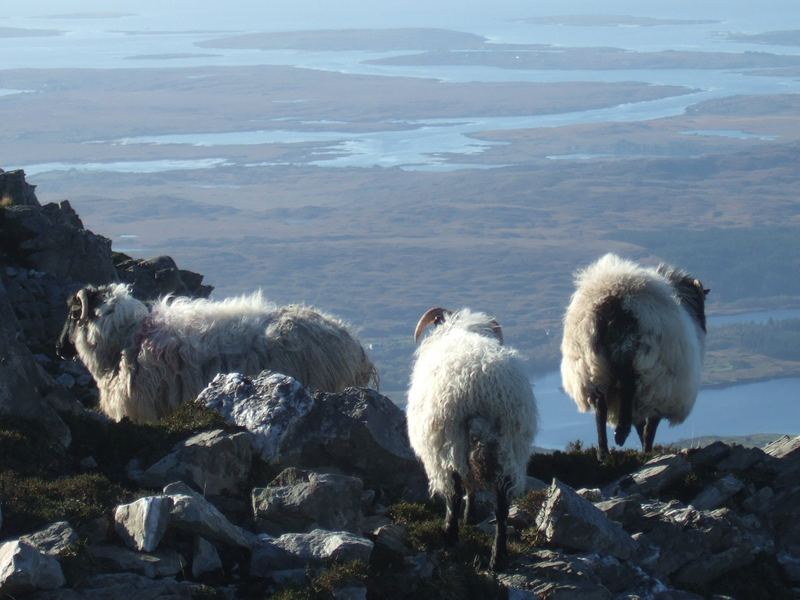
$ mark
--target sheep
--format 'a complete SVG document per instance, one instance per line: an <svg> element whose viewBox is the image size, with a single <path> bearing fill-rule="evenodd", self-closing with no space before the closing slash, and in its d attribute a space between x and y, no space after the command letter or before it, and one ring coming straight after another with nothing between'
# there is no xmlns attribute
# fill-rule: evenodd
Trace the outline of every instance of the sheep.
<svg viewBox="0 0 800 600"><path fill-rule="evenodd" d="M651 452L659 421L665 417L672 425L682 423L692 410L701 381L706 330L705 299L710 290L684 271L664 264L649 269L610 253L576 274L576 288L565 315L562 345L561 377L564 390L573 398L581 412L595 410L598 441L598 460L608 457L607 421L616 426L615 441L620 446L624 444L634 423L644 452Z"/></svg>
<svg viewBox="0 0 800 600"><path fill-rule="evenodd" d="M218 301L168 297L155 301L151 307L132 296L130 287L121 283L97 287L87 286L68 300L69 313L57 345L58 354L67 359L78 355L95 379L100 391L100 410L117 422L125 416L135 422L151 422L169 413L182 403L195 398L217 373L235 371L253 375L268 368L292 376L310 387L326 391L339 391L349 386L363 386L377 379L376 371L362 347L340 320L304 306L294 305L278 307L266 302L260 293Z"/></svg>
<svg viewBox="0 0 800 600"><path fill-rule="evenodd" d="M415 341L419 340L425 329L432 324L436 326L417 348L408 395L407 422L410 445L422 462L429 481L430 493L444 496L446 504L444 529L446 542L453 546L458 540L458 523L465 489L467 493L464 521L468 523L474 520L474 493L479 490L492 490L496 497L496 528L490 564L491 570L501 570L507 563L506 526L511 498L522 489L538 419L534 395L529 381L513 349L503 346L502 329L496 321L485 314L464 309L454 312L441 308L431 308L420 318L415 331Z"/></svg>

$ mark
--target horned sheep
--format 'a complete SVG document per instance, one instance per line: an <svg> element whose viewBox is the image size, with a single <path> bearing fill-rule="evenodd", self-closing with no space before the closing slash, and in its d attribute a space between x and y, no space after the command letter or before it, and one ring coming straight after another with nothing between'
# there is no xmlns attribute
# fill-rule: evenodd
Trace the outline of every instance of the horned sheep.
<svg viewBox="0 0 800 600"><path fill-rule="evenodd" d="M418 347L408 395L407 418L411 446L422 462L428 478L431 493L444 496L446 503L445 534L448 544L456 544L463 497L466 490L465 522L473 521L475 491L490 490L495 494L496 530L490 566L493 570L502 569L507 560L506 529L510 500L523 486L525 472L537 426L537 410L531 385L513 349L504 347L501 326L485 314L464 309L454 312L434 307L425 313L417 324L414 338L418 341L427 327L432 324L436 326Z"/></svg>
<svg viewBox="0 0 800 600"><path fill-rule="evenodd" d="M635 424L644 452L651 451L659 421L665 418L672 424L682 423L691 412L700 386L706 333L705 298L709 291L696 279L679 269L663 264L655 268L644 267L613 254L607 254L576 275L576 288L565 315L562 345L561 377L564 389L573 398L581 412L595 410L598 439L598 456L601 460L608 455L607 422L615 426L615 442L622 446Z"/></svg>
<svg viewBox="0 0 800 600"><path fill-rule="evenodd" d="M96 380L100 393L100 409L115 421L127 417L136 422L150 422L168 414L183 402L195 398L217 373L234 371L252 375L268 368L292 376L310 387L326 391L339 391L349 386L364 386L376 377L376 372L364 349L340 320L308 307L297 305L279 307L265 301L260 293L217 301L170 297L159 299L149 306L133 296L129 287L121 283L83 288L68 300L69 313L58 343L59 354L66 358L78 355Z"/></svg>

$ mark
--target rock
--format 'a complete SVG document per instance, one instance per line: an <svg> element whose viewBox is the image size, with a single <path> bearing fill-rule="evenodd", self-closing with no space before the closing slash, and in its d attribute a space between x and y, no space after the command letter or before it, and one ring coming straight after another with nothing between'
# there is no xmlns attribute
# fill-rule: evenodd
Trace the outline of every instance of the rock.
<svg viewBox="0 0 800 600"><path fill-rule="evenodd" d="M800 556L793 555L787 552L781 552L776 555L777 560L781 566L787 578L795 584L800 584Z"/></svg>
<svg viewBox="0 0 800 600"><path fill-rule="evenodd" d="M255 447L265 461L277 465L340 471L358 476L372 489L407 489L406 499L423 499L427 497L427 481L408 443L404 413L387 398L372 390L351 387L340 394L319 393L312 398L299 382L290 377L265 371L253 380L239 374L219 375L198 397L207 407L217 411L229 422L245 427L256 435Z"/></svg>
<svg viewBox="0 0 800 600"><path fill-rule="evenodd" d="M135 296L143 300L151 300L171 294L173 295L205 298L209 296L214 287L202 285L203 276L194 272L179 269L172 258L168 256L162 256L146 259L134 259L122 253L114 253L113 260L118 274L121 281L130 285Z"/></svg>
<svg viewBox="0 0 800 600"><path fill-rule="evenodd" d="M203 575L221 570L223 565L219 555L215 547L205 539L197 535L194 541L191 571L192 575L195 579L199 578Z"/></svg>
<svg viewBox="0 0 800 600"><path fill-rule="evenodd" d="M4 171L0 168L0 206L4 206L3 201L9 205L26 206L40 206L39 202L35 194L35 190L36 186L28 184L25 178L24 170L20 170Z"/></svg>
<svg viewBox="0 0 800 600"><path fill-rule="evenodd" d="M171 453L154 464L141 474L139 483L148 487L158 487L177 480L181 480L194 486L205 494L216 495L226 492L234 493L238 491L248 479L252 463L252 435L246 432L227 434L222 430L215 430L200 433L177 444Z"/></svg>
<svg viewBox="0 0 800 600"><path fill-rule="evenodd" d="M745 487L744 483L732 475L727 475L710 485L694 498L689 504L700 510L709 510L719 507Z"/></svg>
<svg viewBox="0 0 800 600"><path fill-rule="evenodd" d="M49 590L56 589L64 585L65 579L59 563L56 559L41 552L31 545L21 540L14 540L0 544L0 595L12 597L42 589Z"/></svg>
<svg viewBox="0 0 800 600"><path fill-rule="evenodd" d="M266 534L261 534L258 538L252 549L249 572L252 576L265 578L272 575L272 573L280 571L293 570L299 568L304 567L305 561L277 545L274 538Z"/></svg>
<svg viewBox="0 0 800 600"><path fill-rule="evenodd" d="M640 470L633 473L610 485L605 494L607 496L623 495L623 493L639 493L646 496L656 495L663 490L682 479L691 472L692 468L687 459L682 454L669 454L656 457L644 464Z"/></svg>
<svg viewBox="0 0 800 600"><path fill-rule="evenodd" d="M117 274L112 261L110 240L86 230L68 201L63 201L56 204L51 203L43 206L11 206L4 210L2 229L7 243L15 248L17 260L29 268L44 272L62 281L89 282L101 284L117 281Z"/></svg>
<svg viewBox="0 0 800 600"><path fill-rule="evenodd" d="M346 562L358 560L368 563L373 549L373 542L345 531L328 531L317 529L307 533L295 533L285 534L274 540L274 544L306 562L323 562L329 560L337 562Z"/></svg>
<svg viewBox="0 0 800 600"><path fill-rule="evenodd" d="M721 441L716 441L698 449L691 449L684 452L692 465L696 467L706 467L716 465L730 454L731 446Z"/></svg>
<svg viewBox="0 0 800 600"><path fill-rule="evenodd" d="M538 550L529 556L514 562L506 572L497 575L498 582L509 589L509 597L523 597L523 593L534 594L533 598L543 598L574 599L587 598L599 600L610 600L613 596L600 582L599 578L593 571L590 565L576 557L549 550Z"/></svg>
<svg viewBox="0 0 800 600"><path fill-rule="evenodd" d="M37 594L31 600L142 600L168 599L173 600L195 598L213 598L218 597L213 589L203 585L186 581L177 581L171 578L153 579L133 573L118 573L92 576L81 582L79 587L75 590L60 590L56 592L46 592Z"/></svg>
<svg viewBox="0 0 800 600"><path fill-rule="evenodd" d="M169 484L164 489L164 493L172 499L173 504L170 514L170 526L216 541L249 549L255 541L255 536L233 524L215 507L200 495L190 490L183 484Z"/></svg>
<svg viewBox="0 0 800 600"><path fill-rule="evenodd" d="M536 519L537 530L550 544L576 550L606 553L624 559L630 558L636 550L636 544L620 525L608 519L604 513L587 500L580 497L568 486L554 479L546 499Z"/></svg>
<svg viewBox="0 0 800 600"><path fill-rule="evenodd" d="M343 530L356 533L360 531L361 511L361 500L363 485L360 479L343 475L320 473L292 468L288 468L280 473L267 487L252 489L252 505L259 529L274 535L286 532L303 532L318 528L333 530Z"/></svg>
<svg viewBox="0 0 800 600"><path fill-rule="evenodd" d="M52 524L43 529L31 534L21 536L19 541L29 544L45 555L56 557L62 554L73 547L78 541L79 537L76 531L66 521L60 521Z"/></svg>
<svg viewBox="0 0 800 600"><path fill-rule="evenodd" d="M771 487L767 486L764 486L746 498L742 502L742 506L744 509L757 514L765 514L769 512L773 505L773 499L775 495Z"/></svg>
<svg viewBox="0 0 800 600"><path fill-rule="evenodd" d="M132 503L117 506L114 512L115 530L120 537L127 546L139 551L152 552L157 548L167 529L173 504L172 498L168 496L151 496L138 499Z"/></svg>
<svg viewBox="0 0 800 600"><path fill-rule="evenodd" d="M150 553L137 552L130 549L108 544L100 544L86 546L86 553L92 559L94 566L105 572L130 572L139 574L149 578L157 578L176 575L186 567L186 563L182 556L173 550Z"/></svg>
<svg viewBox="0 0 800 600"><path fill-rule="evenodd" d="M680 587L697 587L717 579L726 573L750 564L756 558L751 548L744 546L733 546L721 552L707 555L689 562L672 575L671 580Z"/></svg>
<svg viewBox="0 0 800 600"><path fill-rule="evenodd" d="M508 518L508 524L519 530L525 529L534 525L536 521L536 515L522 508L519 505L515 504L510 507Z"/></svg>
<svg viewBox="0 0 800 600"><path fill-rule="evenodd" d="M752 468L766 461L770 458L760 448L749 448L738 445L732 445L730 453L727 457L718 463L717 468L723 472L741 472Z"/></svg>
<svg viewBox="0 0 800 600"><path fill-rule="evenodd" d="M595 503L595 506L603 512L608 518L621 524L627 530L642 517L642 510L641 505L642 497L637 494L629 496L615 497L607 500Z"/></svg>
<svg viewBox="0 0 800 600"><path fill-rule="evenodd" d="M764 453L779 459L800 457L800 436L792 436L784 435L769 444L763 448Z"/></svg>
<svg viewBox="0 0 800 600"><path fill-rule="evenodd" d="M54 386L54 382L41 368L26 345L20 341L23 337L5 286L0 279L0 313L3 317L0 321L0 396L0 416L4 416L35 421L41 425L41 431L65 448L71 444L71 434L69 429L49 404L44 400L43 395L46 391Z"/></svg>
<svg viewBox="0 0 800 600"><path fill-rule="evenodd" d="M409 556L413 553L407 543L408 537L406 526L395 524L390 524L379 527L374 533L374 542L376 550L379 549L395 555L404 557Z"/></svg>
<svg viewBox="0 0 800 600"><path fill-rule="evenodd" d="M598 488L581 488L575 491L579 496L594 503L598 502L603 500L603 496L602 491Z"/></svg>
<svg viewBox="0 0 800 600"><path fill-rule="evenodd" d="M236 373L217 376L198 397L198 402L222 415L226 422L242 427L255 434L254 448L264 461L271 463L278 463L278 448L290 424L298 420L310 411L314 402L300 383L291 377L265 371L255 379Z"/></svg>
<svg viewBox="0 0 800 600"><path fill-rule="evenodd" d="M426 477L409 444L405 414L388 398L373 390L361 388L349 388L340 394L319 393L315 397L315 404L307 414L291 424L279 447L280 458L284 464L307 467L331 467L361 477L365 484L373 488L403 490L405 499L419 500L428 498Z"/></svg>

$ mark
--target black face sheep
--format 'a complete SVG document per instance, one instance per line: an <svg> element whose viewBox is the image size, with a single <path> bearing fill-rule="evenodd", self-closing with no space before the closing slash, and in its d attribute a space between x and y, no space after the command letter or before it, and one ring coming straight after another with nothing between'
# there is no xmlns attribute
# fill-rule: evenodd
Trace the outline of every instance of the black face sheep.
<svg viewBox="0 0 800 600"><path fill-rule="evenodd" d="M706 330L705 297L708 293L700 281L682 271L666 265L655 268L645 268L612 254L607 254L576 275L576 287L564 319L561 372L563 386L582 412L595 410L598 439L598 457L603 460L608 454L606 426L607 420L616 426L615 439L618 445L624 444L632 425L636 426L644 451L651 451L658 423L664 417L674 424L682 423L692 410L701 381Z"/></svg>
<svg viewBox="0 0 800 600"><path fill-rule="evenodd" d="M377 375L363 348L341 321L310 308L297 305L277 307L266 302L259 293L220 301L168 297L158 300L150 307L132 296L127 285L114 284L106 286L82 288L68 302L69 314L57 346L60 355L66 358L78 355L96 380L100 393L100 409L115 421L127 417L136 422L153 421L172 411L181 403L195 398L216 374L235 371L253 375L267 368L292 376L310 387L326 391L340 391L346 387L366 385Z"/></svg>
<svg viewBox="0 0 800 600"><path fill-rule="evenodd" d="M436 326L418 347L408 395L407 420L411 446L422 462L428 478L431 492L444 496L446 502L445 533L448 543L455 544L458 538L458 523L463 495L467 492L466 521L471 519L472 493L486 488L496 494L496 531L490 566L493 570L503 569L507 560L506 526L510 500L522 487L537 425L537 411L531 385L513 349L504 347L500 325L487 315L465 309L453 312L440 308L432 308L423 315L416 328L415 339L419 339L426 327L432 324Z"/></svg>

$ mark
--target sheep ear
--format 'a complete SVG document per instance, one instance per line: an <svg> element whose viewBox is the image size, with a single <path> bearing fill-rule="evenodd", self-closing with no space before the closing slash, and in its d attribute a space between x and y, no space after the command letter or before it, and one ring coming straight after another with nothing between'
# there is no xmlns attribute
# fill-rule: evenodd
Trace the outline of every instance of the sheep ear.
<svg viewBox="0 0 800 600"><path fill-rule="evenodd" d="M707 296L711 291L711 289L703 289L704 296Z"/></svg>
<svg viewBox="0 0 800 600"><path fill-rule="evenodd" d="M442 323L447 315L451 314L451 311L440 307L434 307L425 312L420 319L417 324L414 335L415 339L415 342L418 342L425 329L432 323L438 325Z"/></svg>

